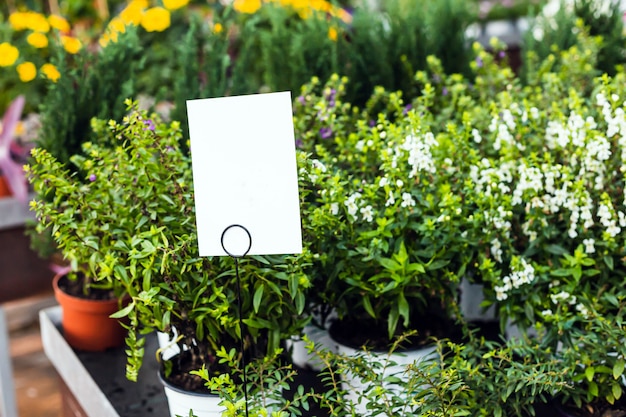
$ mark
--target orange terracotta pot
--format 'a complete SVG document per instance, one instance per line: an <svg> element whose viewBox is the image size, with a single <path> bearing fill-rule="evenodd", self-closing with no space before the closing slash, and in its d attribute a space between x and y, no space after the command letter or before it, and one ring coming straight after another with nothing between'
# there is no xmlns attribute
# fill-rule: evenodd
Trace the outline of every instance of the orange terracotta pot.
<svg viewBox="0 0 626 417"><path fill-rule="evenodd" d="M5 179L3 175L0 175L0 198L5 197L11 196L12 194Z"/></svg>
<svg viewBox="0 0 626 417"><path fill-rule="evenodd" d="M103 351L109 348L120 347L124 342L127 331L118 320L108 317L120 309L118 299L106 300L89 300L69 295L60 289L58 283L65 275L58 274L54 277L53 286L56 299L62 307L63 314L62 325L64 337L70 346L78 350L91 351Z"/></svg>

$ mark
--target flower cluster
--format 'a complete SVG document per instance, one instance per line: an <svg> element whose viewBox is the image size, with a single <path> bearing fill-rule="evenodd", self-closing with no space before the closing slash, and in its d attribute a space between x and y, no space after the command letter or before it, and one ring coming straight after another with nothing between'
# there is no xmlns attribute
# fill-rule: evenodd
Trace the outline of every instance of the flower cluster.
<svg viewBox="0 0 626 417"><path fill-rule="evenodd" d="M346 23L350 23L352 16L343 8L335 6L332 2L324 0L309 0L305 1L297 0L234 0L233 5L235 10L240 13L251 14L256 13L266 3L275 3L285 7L292 7L302 18L306 18L310 16L315 12L322 12L339 18Z"/></svg>
<svg viewBox="0 0 626 417"><path fill-rule="evenodd" d="M28 83L35 79L38 71L53 81L57 80L60 75L54 66L47 61L49 54L48 48L51 43L59 43L69 54L76 54L82 47L82 42L72 34L72 30L68 22L64 17L56 15L47 16L31 11L21 11L10 14L8 21L12 32L10 41L0 43L0 66L7 67L14 67L21 82Z"/></svg>
<svg viewBox="0 0 626 417"><path fill-rule="evenodd" d="M459 281L471 258L473 241L479 230L466 224L473 207L461 204L470 191L463 180L470 165L464 151L470 130L458 135L435 131L430 118L424 117L415 109L408 110L398 94L390 94L389 114L371 115L367 109L358 110L341 101L347 80L334 76L323 86L314 78L296 100L296 132L302 152L311 152L313 157L309 171L308 197L303 206L303 225L309 250L314 255L310 271L316 293L311 296L313 306L333 308L341 319L368 318L374 328L382 328L385 335L391 337L417 323L424 312L445 305L452 310L455 298L453 288ZM387 92L378 89L371 101L386 100ZM331 126L334 134L329 137L315 133Z"/></svg>

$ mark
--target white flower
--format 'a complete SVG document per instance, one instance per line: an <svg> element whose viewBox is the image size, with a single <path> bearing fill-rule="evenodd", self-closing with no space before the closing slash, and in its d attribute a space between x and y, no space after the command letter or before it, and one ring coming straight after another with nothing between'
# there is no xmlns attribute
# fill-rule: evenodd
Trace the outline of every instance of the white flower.
<svg viewBox="0 0 626 417"><path fill-rule="evenodd" d="M371 205L367 205L366 207L360 209L360 213L362 214L364 220L368 222L372 222L373 218L373 209Z"/></svg>
<svg viewBox="0 0 626 417"><path fill-rule="evenodd" d="M591 238L589 238L583 240L583 244L585 247L585 253L590 254L594 253L596 252L595 247L595 240Z"/></svg>
<svg viewBox="0 0 626 417"><path fill-rule="evenodd" d="M312 162L313 167L323 173L325 173L327 170L326 166L320 161L316 159L313 159Z"/></svg>
<svg viewBox="0 0 626 417"><path fill-rule="evenodd" d="M405 183L401 180L399 178L396 182L396 186L399 188L401 188L404 184Z"/></svg>
<svg viewBox="0 0 626 417"><path fill-rule="evenodd" d="M337 202L331 204L331 214L333 215L337 215L339 211L339 206Z"/></svg>
<svg viewBox="0 0 626 417"><path fill-rule="evenodd" d="M408 207L415 206L416 203L415 202L410 193L405 192L405 193L402 194L402 200L401 207Z"/></svg>
<svg viewBox="0 0 626 417"><path fill-rule="evenodd" d="M360 193L357 192L353 194L344 202L348 210L348 212L355 220L359 209L357 204L356 203L357 200L361 197Z"/></svg>
<svg viewBox="0 0 626 417"><path fill-rule="evenodd" d="M482 138L478 130L476 129L472 129L472 134L473 138L476 143L480 143L482 140Z"/></svg>
<svg viewBox="0 0 626 417"><path fill-rule="evenodd" d="M379 187L383 187L389 184L389 181L387 177L382 177L379 182Z"/></svg>
<svg viewBox="0 0 626 417"><path fill-rule="evenodd" d="M531 107L530 110L530 114L533 119L538 119L540 114L539 115L539 110L535 107Z"/></svg>
<svg viewBox="0 0 626 417"><path fill-rule="evenodd" d="M568 292L562 291L556 294L551 294L550 297L553 303L556 304L560 301L562 300L566 300L570 299L571 295Z"/></svg>
<svg viewBox="0 0 626 417"><path fill-rule="evenodd" d="M493 257L497 262L502 263L502 254L503 252L501 248L501 244L499 240L494 238L491 242L491 252Z"/></svg>
<svg viewBox="0 0 626 417"><path fill-rule="evenodd" d="M546 309L541 312L542 317L543 316L548 317L553 315L553 313L551 309Z"/></svg>
<svg viewBox="0 0 626 417"><path fill-rule="evenodd" d="M508 298L508 294L507 293L503 287L496 286L494 289L496 292L496 299L499 301L503 301L507 299Z"/></svg>

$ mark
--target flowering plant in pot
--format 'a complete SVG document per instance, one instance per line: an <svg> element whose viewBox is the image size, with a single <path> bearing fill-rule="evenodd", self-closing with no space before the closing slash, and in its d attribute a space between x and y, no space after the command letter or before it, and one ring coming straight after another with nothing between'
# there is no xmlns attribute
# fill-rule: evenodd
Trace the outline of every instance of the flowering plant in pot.
<svg viewBox="0 0 626 417"><path fill-rule="evenodd" d="M472 224L470 193L465 180L471 162L476 157L468 145L472 133L464 128L433 134L431 115L406 110L400 96L379 90L375 95L386 94L388 118L382 112L372 124L367 113L341 118L344 125L327 138L308 137L316 141L312 146L303 139L303 148L313 150L313 167L309 173L313 189L306 204L312 205L304 222L305 234L310 232L309 250L314 254L310 272L317 290L311 294L317 304L332 306L341 321L349 322L362 339L353 342L357 347L370 342L370 348L380 349L389 345L391 339L406 330L439 316L441 329L449 327L443 323L451 319L455 310L456 285L473 259L473 242L478 231ZM382 337L380 344L375 344L373 335L359 332L353 323L365 319L370 330L376 329ZM423 335L436 335L430 330L423 330ZM337 122L338 118L328 117L327 122ZM333 107L326 99L326 108Z"/></svg>
<svg viewBox="0 0 626 417"><path fill-rule="evenodd" d="M111 280L116 288L128 295L129 303L114 316L129 321L127 378L135 380L144 352L142 334L156 330L172 334L175 329L181 354L164 363L164 376L174 375L180 369L180 385L205 392L201 379L188 373L204 366L214 375L228 370L220 366L215 353L221 346L239 348L239 339L244 336L247 356L254 357L277 350L282 339L301 326L299 315L304 307L304 290L309 284L295 257L268 256L240 259L242 317L237 312L237 289L234 264L230 258L202 258L198 256L190 157L185 149L178 122L162 123L156 115L137 110L136 102L127 101L128 114L120 125L114 121L93 120L94 133L101 141L101 145L88 142L83 145L84 155L71 158L77 165L77 174L70 175L62 164L42 150L31 168L39 178L60 177L71 186L54 188L55 198L66 200L71 209L67 215L74 223L93 223L97 243L83 250L92 250L91 265L101 276ZM61 240L79 246L85 238L68 227L54 232ZM62 213L55 213L55 204L47 204L50 219L63 220ZM240 335L239 319L249 328L247 334Z"/></svg>
<svg viewBox="0 0 626 417"><path fill-rule="evenodd" d="M621 68L613 78L606 75L594 77L593 69L599 43L580 26L579 41L585 48L576 46L561 52L530 75L531 84L526 88L515 85L485 103L492 111L489 123L476 123L471 127L481 133L482 145L490 156L472 169L472 181L483 207L497 207L501 215L497 221L488 222L489 216L477 217L491 233L479 260L481 277L488 283L486 294L489 302L498 305L503 325L509 319L525 330L534 329L541 343L552 348L555 355L565 358L575 390L561 394L563 398L595 410L622 399L624 359L622 319L623 314L624 244L621 230L626 224L623 188L624 84L624 74Z"/></svg>

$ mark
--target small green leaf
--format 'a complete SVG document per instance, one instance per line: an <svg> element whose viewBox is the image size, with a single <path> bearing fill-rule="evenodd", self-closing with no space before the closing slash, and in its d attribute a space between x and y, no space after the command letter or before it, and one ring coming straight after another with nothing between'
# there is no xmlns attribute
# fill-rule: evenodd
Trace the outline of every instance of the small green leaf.
<svg viewBox="0 0 626 417"><path fill-rule="evenodd" d="M622 394L622 390L620 385L617 383L613 383L612 386L612 392L615 399L619 399L620 398Z"/></svg>
<svg viewBox="0 0 626 417"><path fill-rule="evenodd" d="M109 316L111 318L117 319L125 317L132 311L134 307L134 303L130 302L127 306L120 310L114 313Z"/></svg>
<svg viewBox="0 0 626 417"><path fill-rule="evenodd" d="M401 315L404 319L403 324L406 328L409 324L409 305L404 295L404 293L400 293L399 295L398 302L398 306L400 317Z"/></svg>
<svg viewBox="0 0 626 417"><path fill-rule="evenodd" d="M364 296L363 299L363 305L366 311L372 318L376 318L376 315L372 306L370 300L368 296Z"/></svg>
<svg viewBox="0 0 626 417"><path fill-rule="evenodd" d="M592 381L593 378L595 374L595 368L592 366L590 366L585 369L585 375L588 381Z"/></svg>
<svg viewBox="0 0 626 417"><path fill-rule="evenodd" d="M264 291L264 287L263 285L259 285L254 294L253 301L253 306L255 313L258 313L261 301L262 301Z"/></svg>
<svg viewBox="0 0 626 417"><path fill-rule="evenodd" d="M615 363L613 367L612 372L614 378L617 379L624 373L625 363L624 359L620 358Z"/></svg>
<svg viewBox="0 0 626 417"><path fill-rule="evenodd" d="M614 265L613 258L610 256L606 256L603 258L604 262L611 271L614 269Z"/></svg>

